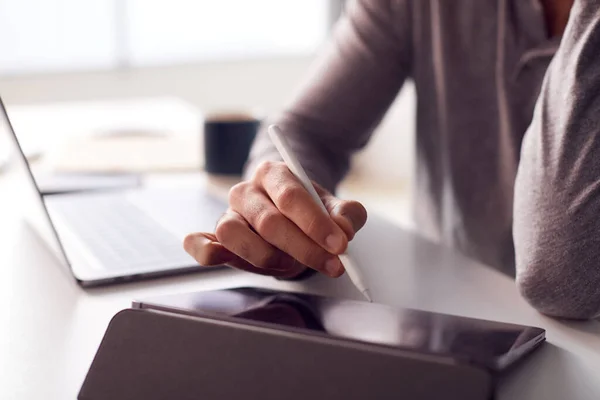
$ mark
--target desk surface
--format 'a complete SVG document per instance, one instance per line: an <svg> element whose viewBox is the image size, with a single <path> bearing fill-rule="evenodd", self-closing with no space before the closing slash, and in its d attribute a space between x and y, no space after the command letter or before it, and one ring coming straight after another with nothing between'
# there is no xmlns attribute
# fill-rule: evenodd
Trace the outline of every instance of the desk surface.
<svg viewBox="0 0 600 400"><path fill-rule="evenodd" d="M62 399L75 398L109 320L118 311L129 306L132 299L161 294L248 285L316 293L356 299L362 298L345 276L335 281L319 275L303 283L279 282L273 279L229 270L223 270L124 285L84 290L62 271L44 247L10 210L16 200L4 195L10 191L0 181L0 291L0 397L4 399ZM566 323L540 316L521 299L512 280L488 268L448 250L425 241L376 217L371 219L352 244L351 251L359 265L363 267L375 301L400 306L539 326L547 329L548 343L513 373L504 378L499 393L499 399L600 399L600 322Z"/></svg>

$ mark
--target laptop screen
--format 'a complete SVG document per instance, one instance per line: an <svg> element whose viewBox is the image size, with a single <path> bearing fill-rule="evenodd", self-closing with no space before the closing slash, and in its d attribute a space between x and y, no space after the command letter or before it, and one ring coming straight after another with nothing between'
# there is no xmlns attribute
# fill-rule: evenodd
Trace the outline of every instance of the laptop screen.
<svg viewBox="0 0 600 400"><path fill-rule="evenodd" d="M6 169L6 177L9 181L13 192L9 194L23 217L42 238L53 253L63 265L68 266L69 264L51 221L39 190L32 173L29 163L26 158L11 124L4 104L0 98L0 135L8 145L8 159Z"/></svg>

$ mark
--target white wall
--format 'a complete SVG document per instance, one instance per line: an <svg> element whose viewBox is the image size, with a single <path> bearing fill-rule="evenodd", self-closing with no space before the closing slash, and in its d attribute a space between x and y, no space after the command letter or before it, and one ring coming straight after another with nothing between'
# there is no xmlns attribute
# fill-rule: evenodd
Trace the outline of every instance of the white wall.
<svg viewBox="0 0 600 400"><path fill-rule="evenodd" d="M355 170L361 174L371 177L383 183L392 183L400 180L407 186L413 175L415 118L416 106L414 85L410 81L405 86L392 105L382 122L374 133L369 144L360 155L356 157L354 164Z"/></svg>
<svg viewBox="0 0 600 400"><path fill-rule="evenodd" d="M273 112L287 99L311 62L311 57L247 61L210 63L184 66L136 69L120 71L56 74L0 78L0 93L7 104L26 104L48 102L89 100L151 96L173 95L185 99L204 111L218 109L257 108L265 113ZM411 84L405 89L394 104L367 148L355 161L356 172L362 175L381 179L384 175L392 181L409 180L412 175L414 118L414 91Z"/></svg>

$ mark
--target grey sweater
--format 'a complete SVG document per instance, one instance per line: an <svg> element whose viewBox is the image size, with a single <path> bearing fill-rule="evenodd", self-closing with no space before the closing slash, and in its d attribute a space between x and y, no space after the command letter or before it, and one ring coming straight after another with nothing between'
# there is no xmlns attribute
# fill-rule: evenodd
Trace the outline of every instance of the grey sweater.
<svg viewBox="0 0 600 400"><path fill-rule="evenodd" d="M564 38L548 39L543 12L537 0L360 0L353 3L338 24L334 37L289 105L271 121L281 125L311 177L333 191L348 170L350 156L366 144L372 132L408 78L414 81L418 98L416 147L415 222L423 234L516 277L518 286L527 300L544 314L575 318L589 318L600 314L600 166L600 0L576 0ZM279 158L263 131L253 146L249 171L262 160Z"/></svg>

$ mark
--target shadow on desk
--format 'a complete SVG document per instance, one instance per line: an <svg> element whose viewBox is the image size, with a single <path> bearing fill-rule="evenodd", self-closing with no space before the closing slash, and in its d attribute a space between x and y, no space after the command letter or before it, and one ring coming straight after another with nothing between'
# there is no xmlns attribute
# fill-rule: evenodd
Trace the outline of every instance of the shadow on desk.
<svg viewBox="0 0 600 400"><path fill-rule="evenodd" d="M600 318L595 320L589 321L566 321L556 320L556 323L561 323L581 333L594 335L600 337Z"/></svg>
<svg viewBox="0 0 600 400"><path fill-rule="evenodd" d="M586 365L589 361L584 358L551 343L545 343L539 350L535 352L523 362L500 379L498 387L498 398L517 400L526 399L572 399L574 393L587 394L592 397L586 396L582 398L593 398L593 393L597 393L596 385L598 385L597 373L592 373L593 369Z"/></svg>

